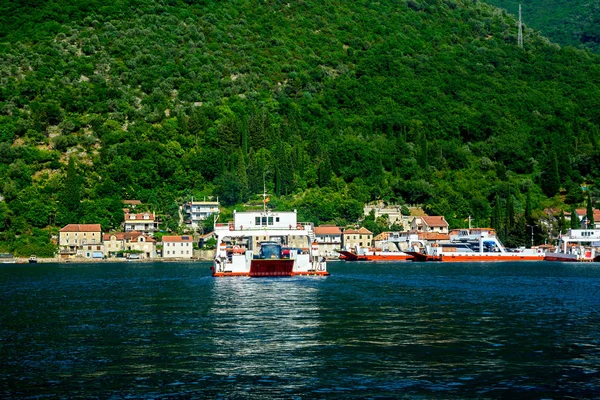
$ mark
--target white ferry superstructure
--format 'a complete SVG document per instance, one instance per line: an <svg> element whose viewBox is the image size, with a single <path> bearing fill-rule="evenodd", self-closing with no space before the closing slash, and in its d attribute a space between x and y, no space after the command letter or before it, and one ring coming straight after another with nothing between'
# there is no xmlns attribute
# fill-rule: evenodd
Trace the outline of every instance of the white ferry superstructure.
<svg viewBox="0 0 600 400"><path fill-rule="evenodd" d="M585 262L591 262L597 260L599 257L596 247L600 247L600 229L570 229L565 235L561 234L558 241L557 249L553 252L547 252L544 258L548 261Z"/></svg>

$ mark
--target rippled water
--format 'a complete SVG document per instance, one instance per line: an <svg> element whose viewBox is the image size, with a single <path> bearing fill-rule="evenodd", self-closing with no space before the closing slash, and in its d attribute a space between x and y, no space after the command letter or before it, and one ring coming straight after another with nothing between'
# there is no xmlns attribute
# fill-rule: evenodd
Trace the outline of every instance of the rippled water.
<svg viewBox="0 0 600 400"><path fill-rule="evenodd" d="M331 263L331 277L257 278L212 278L207 263L51 264L0 266L0 398L186 398L190 397L233 398L600 398L600 264L507 263L485 264L404 263Z"/></svg>

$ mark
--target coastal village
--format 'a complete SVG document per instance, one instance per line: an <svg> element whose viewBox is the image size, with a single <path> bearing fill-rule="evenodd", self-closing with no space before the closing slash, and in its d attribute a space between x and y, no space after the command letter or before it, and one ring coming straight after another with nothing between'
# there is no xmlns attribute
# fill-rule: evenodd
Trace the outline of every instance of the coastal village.
<svg viewBox="0 0 600 400"><path fill-rule="evenodd" d="M159 230L160 219L157 215L150 211L138 200L124 200L122 231L115 232L103 232L99 223L81 224L69 224L60 229L57 239L58 252L55 258L63 261L74 260L80 261L123 260L211 260L214 255L215 232L202 233L202 224L208 220L212 221L219 213L219 201L191 201L180 205L180 223L188 234L177 235ZM374 236L372 232L363 227L358 228L329 225L311 226L313 246L317 246L319 257L334 260L340 258L340 250L354 250L359 253L360 249L384 250L391 239L398 243L409 242L409 237L431 244L447 241L460 230L449 230L449 225L443 216L428 216L418 207L410 207L410 215L406 215L406 207L392 206L381 204L364 206L364 216L371 214L376 218L384 215L390 226L401 227L397 232L387 231ZM583 229L588 226L585 209L576 209L576 215ZM595 210L595 225L589 229L600 229L600 210Z"/></svg>
<svg viewBox="0 0 600 400"><path fill-rule="evenodd" d="M208 244L214 237L214 232L202 234L197 231L205 220L214 218L219 212L219 201L190 201L180 206L181 222L190 233L183 235L165 234L159 231L159 218L155 213L147 211L137 211L144 206L139 200L124 200L124 221L120 232L102 232L101 224L69 224L60 229L57 240L58 248L57 258L64 260L153 260L157 259L170 260L184 260L211 259L215 251ZM367 228L348 228L331 225L311 226L314 235L313 242L318 244L318 256L330 259L339 259L339 249L380 248L393 232L384 232L375 236ZM443 216L428 216L418 207L411 208L411 215L403 215L400 206L381 206L365 206L364 210L365 214L374 213L376 218L385 214L390 225L401 226L403 234L416 233L420 239L433 241L449 239L449 225Z"/></svg>

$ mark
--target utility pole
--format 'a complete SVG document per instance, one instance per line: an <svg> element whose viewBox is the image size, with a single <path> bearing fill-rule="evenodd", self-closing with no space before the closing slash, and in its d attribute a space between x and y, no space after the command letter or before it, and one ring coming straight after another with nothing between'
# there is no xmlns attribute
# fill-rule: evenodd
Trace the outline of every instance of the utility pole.
<svg viewBox="0 0 600 400"><path fill-rule="evenodd" d="M523 46L523 40L522 23L521 4L519 4L519 13L518 32L518 45L521 49Z"/></svg>

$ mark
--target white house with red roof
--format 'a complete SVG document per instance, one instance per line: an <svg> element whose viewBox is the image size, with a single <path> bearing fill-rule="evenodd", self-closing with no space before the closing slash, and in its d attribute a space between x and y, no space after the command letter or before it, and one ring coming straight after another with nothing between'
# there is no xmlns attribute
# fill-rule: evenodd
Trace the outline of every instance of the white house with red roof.
<svg viewBox="0 0 600 400"><path fill-rule="evenodd" d="M125 232L131 232L135 231L144 233L151 236L158 230L158 222L155 214L150 212L136 213L130 213L129 209L125 209L124 219L123 226Z"/></svg>
<svg viewBox="0 0 600 400"><path fill-rule="evenodd" d="M338 258L340 254L336 252L342 248L342 232L340 228L334 225L322 225L314 228L315 239L318 244L318 253L320 257L329 257Z"/></svg>
<svg viewBox="0 0 600 400"><path fill-rule="evenodd" d="M141 232L137 232L118 232L108 233L103 235L103 242L106 254L109 257L114 257L121 256L132 259L151 259L157 257L156 248L156 240L149 236Z"/></svg>
<svg viewBox="0 0 600 400"><path fill-rule="evenodd" d="M193 238L190 234L189 236L183 235L185 236L162 236L162 257L165 259L191 259L193 255Z"/></svg>
<svg viewBox="0 0 600 400"><path fill-rule="evenodd" d="M443 216L422 216L418 217L415 217L411 222L410 230L418 232L433 232L445 234L449 233L449 225Z"/></svg>
<svg viewBox="0 0 600 400"><path fill-rule="evenodd" d="M104 254L104 248L102 240L101 224L68 224L59 231L59 257L64 258L80 257L89 258L103 258Z"/></svg>

